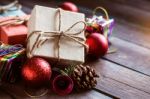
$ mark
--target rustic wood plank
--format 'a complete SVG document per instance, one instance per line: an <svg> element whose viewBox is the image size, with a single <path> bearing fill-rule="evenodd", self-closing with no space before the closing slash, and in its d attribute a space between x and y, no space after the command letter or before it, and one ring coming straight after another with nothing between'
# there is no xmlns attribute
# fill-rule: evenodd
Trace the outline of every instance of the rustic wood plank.
<svg viewBox="0 0 150 99"><path fill-rule="evenodd" d="M112 64L112 63L105 60L98 60L96 61L87 63L90 65L95 68L98 73L101 74L101 78L98 79L98 84L96 88L103 91L118 97L122 99L133 99L131 98L138 99L148 99L146 98L150 97L150 88L147 86L150 86L150 77L142 74L135 71L133 71L127 68L122 67L116 64Z"/></svg>
<svg viewBox="0 0 150 99"><path fill-rule="evenodd" d="M98 92L94 90L84 91L86 92L82 92L78 93L80 92L75 92L66 96L60 96L56 94L54 94L50 89L49 92L45 95L41 97L38 98L43 99L61 99L59 98L64 99L86 99L84 98L89 99L113 99L110 97L105 95ZM22 84L17 84L19 85L15 84L15 85L6 84L2 86L3 89L9 93L11 93L12 96L16 99L32 99L24 93L24 89ZM7 97L9 98L7 99L12 98L7 95L2 96L5 97L3 98Z"/></svg>
<svg viewBox="0 0 150 99"><path fill-rule="evenodd" d="M127 68L122 67L116 64L111 64L113 63L103 60L99 61L95 63L93 63L91 64L95 66L94 67L97 71L97 72L101 73L101 74L104 78L107 77L105 78L110 78L115 80L119 82L121 82L129 86L131 86L138 89L142 91L144 91L150 94L150 88L146 86L150 86L150 77L142 74L135 71L133 71Z"/></svg>
<svg viewBox="0 0 150 99"><path fill-rule="evenodd" d="M106 79L102 79L100 84L99 82L98 84L96 88L97 88L108 93L110 93L114 95L119 97L121 99L149 99L150 95L150 94L148 94L144 92L133 88L122 83L120 83L108 78L104 78Z"/></svg>
<svg viewBox="0 0 150 99"><path fill-rule="evenodd" d="M146 75L149 75L150 77L150 69L149 65L150 57L149 58L150 54L150 50L146 48L136 45L126 41L122 40L118 38L113 37L111 38L111 42L112 42L114 46L118 48L118 51L115 53L111 54L107 54L105 57L105 59L109 60L113 62L115 62L126 67L133 69Z"/></svg>
<svg viewBox="0 0 150 99"><path fill-rule="evenodd" d="M144 28L134 24L130 23L129 23L126 21L120 20L118 18L114 28L113 35L114 36L126 41L128 41L136 44L150 49L150 41L149 36L150 38L150 32L149 34L150 29Z"/></svg>

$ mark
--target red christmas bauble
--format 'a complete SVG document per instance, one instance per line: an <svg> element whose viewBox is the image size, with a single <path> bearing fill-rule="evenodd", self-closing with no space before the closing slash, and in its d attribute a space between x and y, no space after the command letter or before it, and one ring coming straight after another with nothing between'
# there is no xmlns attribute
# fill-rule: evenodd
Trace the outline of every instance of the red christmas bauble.
<svg viewBox="0 0 150 99"><path fill-rule="evenodd" d="M46 85L46 83L47 85L49 81L52 73L50 64L45 60L41 58L36 57L32 57L34 58L29 59L26 63L22 68L22 72L20 73L22 73L22 77L26 85L32 87L41 87Z"/></svg>
<svg viewBox="0 0 150 99"><path fill-rule="evenodd" d="M59 7L65 10L76 12L78 12L78 8L74 3L70 2L65 2L63 3L59 6Z"/></svg>
<svg viewBox="0 0 150 99"><path fill-rule="evenodd" d="M52 82L52 87L53 91L59 95L62 95L63 96L68 94L72 92L74 84L72 79L68 76L64 75L59 75L55 77Z"/></svg>
<svg viewBox="0 0 150 99"><path fill-rule="evenodd" d="M94 56L96 58L98 58L105 55L108 49L108 42L106 38L101 34L97 33L91 33L93 34L89 35L86 41L86 43L89 47L88 52L88 54Z"/></svg>

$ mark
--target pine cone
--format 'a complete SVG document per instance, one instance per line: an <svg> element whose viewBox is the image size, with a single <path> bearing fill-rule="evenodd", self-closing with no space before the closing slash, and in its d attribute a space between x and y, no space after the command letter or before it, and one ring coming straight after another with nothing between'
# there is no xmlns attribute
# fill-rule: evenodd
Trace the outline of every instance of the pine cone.
<svg viewBox="0 0 150 99"><path fill-rule="evenodd" d="M75 67L73 72L72 77L75 83L75 87L78 89L90 89L96 86L97 82L96 78L99 77L95 72L96 71L89 66L88 66L79 65Z"/></svg>

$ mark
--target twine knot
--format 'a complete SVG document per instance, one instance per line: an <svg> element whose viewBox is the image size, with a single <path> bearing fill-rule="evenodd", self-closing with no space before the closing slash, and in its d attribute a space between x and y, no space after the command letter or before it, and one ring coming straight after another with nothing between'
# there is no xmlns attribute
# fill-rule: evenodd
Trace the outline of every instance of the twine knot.
<svg viewBox="0 0 150 99"><path fill-rule="evenodd" d="M62 30L60 33L60 37L64 35L64 32Z"/></svg>

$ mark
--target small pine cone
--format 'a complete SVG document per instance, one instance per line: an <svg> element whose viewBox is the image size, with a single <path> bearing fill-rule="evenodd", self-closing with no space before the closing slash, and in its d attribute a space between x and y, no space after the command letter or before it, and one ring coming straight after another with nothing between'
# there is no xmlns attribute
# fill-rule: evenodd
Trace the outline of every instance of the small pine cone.
<svg viewBox="0 0 150 99"><path fill-rule="evenodd" d="M79 65L75 67L73 72L72 77L75 83L75 87L78 89L90 89L96 86L97 83L96 78L99 77L96 73L94 69L93 69L89 66L87 66Z"/></svg>
<svg viewBox="0 0 150 99"><path fill-rule="evenodd" d="M82 75L81 71L80 71L77 69L75 69L74 72L75 75L80 76Z"/></svg>

